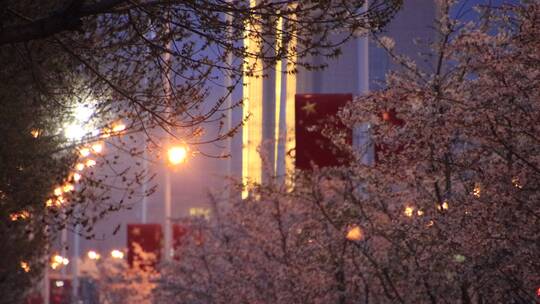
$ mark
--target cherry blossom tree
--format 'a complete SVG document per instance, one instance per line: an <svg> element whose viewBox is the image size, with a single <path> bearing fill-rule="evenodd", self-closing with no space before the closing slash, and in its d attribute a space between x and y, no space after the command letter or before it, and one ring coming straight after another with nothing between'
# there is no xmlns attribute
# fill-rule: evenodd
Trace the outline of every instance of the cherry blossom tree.
<svg viewBox="0 0 540 304"><path fill-rule="evenodd" d="M22 288L14 289L12 284L29 286L31 277L39 277L40 270L47 259L40 259L55 233L66 227L88 238L95 237L91 227L106 215L153 193L155 186L151 184L152 174L141 164L162 149L164 137L191 144L191 151L200 152L202 144L232 137L240 126L226 126L228 109L241 105L240 99L227 101L235 87L240 87L244 75L258 74L262 77L280 60L287 60L292 74L299 67L315 69L305 58L311 55L338 56L340 44L358 35L382 28L400 8L402 0L371 1L369 9L364 9L365 0L343 1L206 0L200 1L185 0L163 1L139 0L56 0L50 1L8 0L0 3L0 109L2 141L0 151L0 227L3 243L14 244L1 266L0 289L6 302L15 302L22 294ZM256 47L247 48L246 40L253 41ZM150 152L147 158L142 155L145 148ZM146 192L140 190L145 183L149 185ZM30 268L21 268L21 263L28 264Z"/></svg>
<svg viewBox="0 0 540 304"><path fill-rule="evenodd" d="M533 303L539 301L536 294L540 284L540 223L538 210L540 170L539 90L540 4L532 2L497 7L478 7L479 21L461 22L450 17L453 1L440 1L441 16L436 25L438 35L426 60L433 65L426 68L393 51L391 38L378 38L400 67L387 75L386 88L358 98L341 111L340 118L351 128L366 122L370 124L371 143L352 149L335 135L337 145L350 153L351 159L347 166L315 169L296 173L292 189L276 178L255 187L249 199L229 204L218 204L210 223L194 225L206 236L203 243L186 242L179 262L163 274L156 296L171 303L243 303ZM363 154L374 150L377 155L375 164L361 163Z"/></svg>

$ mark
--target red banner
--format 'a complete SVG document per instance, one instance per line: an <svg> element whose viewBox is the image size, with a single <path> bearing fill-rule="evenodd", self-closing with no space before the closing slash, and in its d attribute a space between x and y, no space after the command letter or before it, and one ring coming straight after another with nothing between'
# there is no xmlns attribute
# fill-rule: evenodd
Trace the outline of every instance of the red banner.
<svg viewBox="0 0 540 304"><path fill-rule="evenodd" d="M182 244L186 241L187 229L185 226L178 224L173 224L172 227L173 244L174 254L174 259L178 261L181 254L181 252Z"/></svg>
<svg viewBox="0 0 540 304"><path fill-rule="evenodd" d="M72 292L71 281L70 279L50 279L50 291L49 304L71 304L71 296Z"/></svg>
<svg viewBox="0 0 540 304"><path fill-rule="evenodd" d="M135 264L142 268L150 267L154 267L159 263L161 256L162 241L163 237L161 225L159 224L127 224L127 231L128 255L127 257L130 268Z"/></svg>
<svg viewBox="0 0 540 304"><path fill-rule="evenodd" d="M307 170L311 169L314 164L319 167L338 166L344 164L347 156L342 152L340 153L330 139L322 134L322 130L327 126L342 129L346 128L337 117L337 113L344 105L352 100L352 94L297 94L295 100L295 135L296 139L295 158L295 167L298 169ZM352 143L352 130L348 129L347 141Z"/></svg>

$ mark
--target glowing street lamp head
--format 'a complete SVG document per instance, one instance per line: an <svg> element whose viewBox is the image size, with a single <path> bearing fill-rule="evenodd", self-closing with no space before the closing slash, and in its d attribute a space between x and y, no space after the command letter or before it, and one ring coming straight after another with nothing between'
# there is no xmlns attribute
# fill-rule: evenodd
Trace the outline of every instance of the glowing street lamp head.
<svg viewBox="0 0 540 304"><path fill-rule="evenodd" d="M88 104L83 104L81 103L76 106L73 112L74 117L79 121L84 123L88 122L94 113L94 109L92 105Z"/></svg>
<svg viewBox="0 0 540 304"><path fill-rule="evenodd" d="M77 124L69 124L64 127L64 133L67 138L71 140L79 140L85 136L86 132L82 126Z"/></svg>
<svg viewBox="0 0 540 304"><path fill-rule="evenodd" d="M122 251L115 249L113 250L112 250L110 254L112 258L117 259L123 259L124 257L124 253Z"/></svg>
<svg viewBox="0 0 540 304"><path fill-rule="evenodd" d="M173 165L177 165L185 162L187 158L188 154L188 150L187 147L183 146L173 146L168 149L167 154L169 163Z"/></svg>
<svg viewBox="0 0 540 304"><path fill-rule="evenodd" d="M100 255L95 251L91 250L87 253L88 258L92 260L96 260L100 259Z"/></svg>

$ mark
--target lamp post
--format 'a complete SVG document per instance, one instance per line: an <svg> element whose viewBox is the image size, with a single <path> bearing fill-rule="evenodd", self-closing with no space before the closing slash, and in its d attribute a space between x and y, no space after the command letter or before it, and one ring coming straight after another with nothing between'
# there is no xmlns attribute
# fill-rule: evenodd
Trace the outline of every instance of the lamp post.
<svg viewBox="0 0 540 304"><path fill-rule="evenodd" d="M170 169L166 167L165 174L165 197L164 201L165 205L164 207L165 219L164 236L165 240L164 245L165 256L165 260L170 260L172 253L172 235L171 224L172 198L171 175ZM182 164L187 160L188 152L188 148L184 145L175 145L167 148L167 158L169 167L175 167Z"/></svg>

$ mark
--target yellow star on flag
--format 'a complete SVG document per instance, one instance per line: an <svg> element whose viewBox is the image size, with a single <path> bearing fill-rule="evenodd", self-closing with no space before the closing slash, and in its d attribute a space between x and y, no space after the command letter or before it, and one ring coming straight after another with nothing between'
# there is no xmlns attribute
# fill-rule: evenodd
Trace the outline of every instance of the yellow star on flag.
<svg viewBox="0 0 540 304"><path fill-rule="evenodd" d="M306 115L315 114L316 112L316 104L308 101L302 108Z"/></svg>

